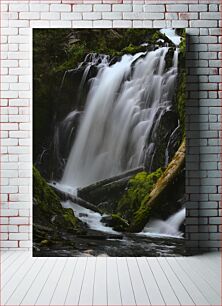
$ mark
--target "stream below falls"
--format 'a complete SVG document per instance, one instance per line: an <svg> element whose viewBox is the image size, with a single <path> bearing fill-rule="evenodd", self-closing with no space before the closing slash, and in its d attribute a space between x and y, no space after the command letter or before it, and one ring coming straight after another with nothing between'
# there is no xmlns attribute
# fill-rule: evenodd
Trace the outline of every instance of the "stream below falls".
<svg viewBox="0 0 222 306"><path fill-rule="evenodd" d="M45 246L38 249L34 249L34 253L39 256L48 257L57 256L61 257L98 256L125 257L129 257L134 256L138 257L143 256L147 257L158 256L185 256L185 248L183 235L179 230L180 223L184 222L185 214L185 210L183 209L166 220L154 220L148 224L141 233L120 233L115 231L110 227L104 225L101 221L101 215L97 213L69 201L66 201L62 202L63 208L72 208L76 216L82 221L86 223L88 227L87 234L73 237L71 234L64 234L63 239L50 246Z"/></svg>

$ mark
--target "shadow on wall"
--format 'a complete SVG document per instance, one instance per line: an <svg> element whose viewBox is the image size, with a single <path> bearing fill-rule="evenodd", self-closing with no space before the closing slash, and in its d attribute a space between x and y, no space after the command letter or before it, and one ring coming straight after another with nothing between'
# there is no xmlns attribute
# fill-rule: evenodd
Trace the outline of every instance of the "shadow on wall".
<svg viewBox="0 0 222 306"><path fill-rule="evenodd" d="M186 221L185 231L186 245L188 253L194 254L202 252L199 248L199 241L198 237L199 227L199 203L201 195L200 192L200 131L200 121L199 117L200 113L199 103L200 95L199 77L197 69L199 67L194 65L191 68L191 63L198 60L198 52L195 53L194 46L198 46L198 44L194 44L192 40L192 36L187 35L187 56L186 60L187 76L187 89L186 122L186 137L187 141L186 150L186 192L187 196L186 211Z"/></svg>

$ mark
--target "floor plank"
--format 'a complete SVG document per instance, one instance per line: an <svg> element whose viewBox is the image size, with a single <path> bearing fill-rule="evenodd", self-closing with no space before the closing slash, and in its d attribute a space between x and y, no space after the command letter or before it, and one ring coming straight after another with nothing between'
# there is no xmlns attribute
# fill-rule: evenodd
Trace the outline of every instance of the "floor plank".
<svg viewBox="0 0 222 306"><path fill-rule="evenodd" d="M157 283L152 271L149 266L145 258L141 257L143 258L137 258L137 263L139 268L141 272L142 277L148 294L151 305L165 305L165 303L160 290Z"/></svg>
<svg viewBox="0 0 222 306"><path fill-rule="evenodd" d="M77 258L71 258L69 257L66 263L63 271L60 278L58 283L56 287L50 303L50 305L64 305L65 301L74 272L76 266Z"/></svg>
<svg viewBox="0 0 222 306"><path fill-rule="evenodd" d="M104 257L96 258L32 258L30 252L7 252L2 259L2 276L1 305L61 305L78 305L82 306L103 305L178 305L221 305L220 253L189 257L164 258L159 257L155 258L109 258Z"/></svg>
<svg viewBox="0 0 222 306"><path fill-rule="evenodd" d="M79 305L93 305L93 296L94 282L95 276L96 258L88 258L86 268L84 277L80 294L79 303Z"/></svg>
<svg viewBox="0 0 222 306"><path fill-rule="evenodd" d="M207 253L209 254L197 256L196 259L203 264L205 264L205 266L210 267L211 271L217 276L221 266L221 256L222 255L218 256L215 254Z"/></svg>
<svg viewBox="0 0 222 306"><path fill-rule="evenodd" d="M144 282L139 269L137 263L136 259L133 257L131 257L126 259L130 276L132 285L134 292L135 298L137 305L150 305L150 303L146 289L145 285L144 287Z"/></svg>
<svg viewBox="0 0 222 306"><path fill-rule="evenodd" d="M187 292L185 288L178 277L177 274L175 274L171 267L168 263L165 258L157 258L162 270L166 276L166 277L171 285L172 288L174 288L174 291L181 305L195 305L195 304L188 292Z"/></svg>
<svg viewBox="0 0 222 306"><path fill-rule="evenodd" d="M159 264L156 258L147 258L147 261L152 271L157 283L158 283L159 288L164 299L166 304L171 305L179 305L179 301L176 295L174 290L166 277Z"/></svg>
<svg viewBox="0 0 222 306"><path fill-rule="evenodd" d="M200 273L201 277L207 281L210 286L215 289L218 294L221 294L221 270L219 265L218 269L218 273L217 274L213 272L209 265L207 265L203 264L203 262L197 259L195 258L197 257L191 257L190 259L189 257L190 264L195 271L199 273Z"/></svg>
<svg viewBox="0 0 222 306"><path fill-rule="evenodd" d="M117 265L119 281L120 285L120 289L121 295L122 305L136 305L136 302L134 293L132 285L128 268L126 260L126 258L117 258Z"/></svg>
<svg viewBox="0 0 222 306"><path fill-rule="evenodd" d="M29 270L28 273L24 275L24 276L17 285L15 289L12 293L8 295L9 297L7 300L6 305L19 305L23 299L27 291L29 290L30 286L37 276L39 272L47 262L47 259L43 258L38 258L38 260L36 260ZM11 286L11 281L10 284L5 288L10 288Z"/></svg>
<svg viewBox="0 0 222 306"><path fill-rule="evenodd" d="M16 254L12 256L11 256L8 258L7 259L1 267L2 267L1 272L2 274L6 272L8 268L10 268L13 264L13 266L17 264L16 263L17 259L18 259L23 255L22 252L16 252Z"/></svg>
<svg viewBox="0 0 222 306"><path fill-rule="evenodd" d="M46 284L48 285L48 280L57 261L57 259L55 258L50 258L50 261L48 258L47 260L41 269L32 283L29 289L24 297L21 302L21 305L35 305L36 301L37 300L39 295L43 289ZM47 301L47 296L45 296L45 297Z"/></svg>
<svg viewBox="0 0 222 306"><path fill-rule="evenodd" d="M117 264L117 260L116 258L108 257L107 260L107 295L108 305L122 305L120 289L120 285L118 275Z"/></svg>
<svg viewBox="0 0 222 306"><path fill-rule="evenodd" d="M12 279L12 277L18 273L19 273L19 269L20 271L23 267L27 259L28 261L30 257L27 253L21 255L16 262L7 269L6 273L2 272L1 276L3 281L1 283L1 291L5 285L6 286L8 282Z"/></svg>
<svg viewBox="0 0 222 306"><path fill-rule="evenodd" d="M79 299L83 281L84 276L86 268L87 260L89 258L83 257L77 259L76 267L75 267L67 294L65 301L65 305L78 305Z"/></svg>
<svg viewBox="0 0 222 306"><path fill-rule="evenodd" d="M181 257L182 258L176 258L176 260L184 271L185 272L191 276L192 280L196 285L200 291L206 299L207 300L209 304L215 305L219 305L221 300L220 301L220 297L217 293L216 290L211 287L201 276L200 273L197 273L194 268L190 266L190 262Z"/></svg>
<svg viewBox="0 0 222 306"><path fill-rule="evenodd" d="M96 258L95 278L94 282L93 301L93 305L104 305L104 306L108 304L107 301L107 259L106 257Z"/></svg>
<svg viewBox="0 0 222 306"><path fill-rule="evenodd" d="M68 258L59 258L59 261L57 258L55 263L56 264L54 264L50 274L47 280L47 282L41 291L35 304L36 305L50 305L51 300L54 293L54 291L59 281L59 279L62 273L66 263L67 259ZM33 304L27 303L27 305L31 305ZM56 259L54 258L53 258L54 260ZM50 260L52 259L51 257Z"/></svg>
<svg viewBox="0 0 222 306"><path fill-rule="evenodd" d="M8 259L6 258L10 258L8 257L13 256L13 254L14 252L7 251L9 252L5 251L4 252L0 251L0 262L2 263L6 260Z"/></svg>
<svg viewBox="0 0 222 306"><path fill-rule="evenodd" d="M171 257L166 259L170 265L175 274L178 275L178 276L185 287L187 291L196 305L209 305L208 301L206 299L199 290L195 284L192 280L189 275L188 276L177 262L175 258Z"/></svg>

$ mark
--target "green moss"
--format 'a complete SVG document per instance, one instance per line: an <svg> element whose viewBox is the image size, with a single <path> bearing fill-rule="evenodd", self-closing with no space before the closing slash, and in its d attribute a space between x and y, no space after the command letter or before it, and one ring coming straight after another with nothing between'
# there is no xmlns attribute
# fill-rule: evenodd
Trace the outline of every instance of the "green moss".
<svg viewBox="0 0 222 306"><path fill-rule="evenodd" d="M164 34L158 31L155 31L151 37L150 38L148 42L155 45L155 44L160 45L162 45L162 42L159 40L163 40L163 41L168 43L170 47L174 47L175 49L175 46L171 40Z"/></svg>
<svg viewBox="0 0 222 306"><path fill-rule="evenodd" d="M34 211L34 224L41 224L40 228L43 228L43 225L53 229L64 230L72 230L77 231L81 230L82 225L80 221L76 218L71 208L66 209L61 206L60 199L53 190L47 183L38 170L33 166L33 183Z"/></svg>
<svg viewBox="0 0 222 306"><path fill-rule="evenodd" d="M83 61L87 53L86 52L86 45L83 43L78 42L70 47L67 51L67 60L57 67L54 68L54 72L58 72L62 71L63 72L69 69L72 69L77 67L79 63Z"/></svg>
<svg viewBox="0 0 222 306"><path fill-rule="evenodd" d="M74 226L72 227L76 227L77 223L77 219L74 214L73 210L71 208L67 208L66 210L65 208L65 214L64 212L63 216L66 222L67 221L69 223L70 223Z"/></svg>
<svg viewBox="0 0 222 306"><path fill-rule="evenodd" d="M129 182L128 190L127 191L123 196L119 202L117 207L117 211L122 217L126 219L130 222L133 218L135 212L140 208L141 204L146 196L146 195L150 193L158 179L161 175L162 173L162 169L158 168L154 173L141 172L134 176Z"/></svg>
<svg viewBox="0 0 222 306"><path fill-rule="evenodd" d="M119 231L126 231L129 226L128 222L119 215L117 214L112 214L112 222L111 226L112 226L114 230Z"/></svg>
<svg viewBox="0 0 222 306"><path fill-rule="evenodd" d="M33 194L37 204L41 210L45 212L47 214L51 211L60 213L59 212L61 211L61 206L60 201L58 197L52 189L43 178L39 172L34 166L33 168Z"/></svg>
<svg viewBox="0 0 222 306"><path fill-rule="evenodd" d="M147 48L146 46L137 46L130 44L130 45L121 50L121 54L131 54L133 55L140 52L144 52L148 49Z"/></svg>

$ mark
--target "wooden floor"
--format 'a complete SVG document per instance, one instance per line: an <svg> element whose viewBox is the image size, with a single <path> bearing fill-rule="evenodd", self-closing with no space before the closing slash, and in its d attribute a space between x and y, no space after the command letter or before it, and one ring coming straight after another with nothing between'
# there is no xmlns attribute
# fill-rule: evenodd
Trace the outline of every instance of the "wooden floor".
<svg viewBox="0 0 222 306"><path fill-rule="evenodd" d="M219 253L215 253L191 257L163 258L112 258L108 257L92 258L81 257L77 258L32 258L30 253L19 251L15 252L1 252L1 305L123 305L221 305L221 258Z"/></svg>

